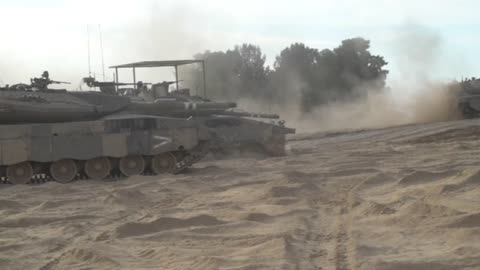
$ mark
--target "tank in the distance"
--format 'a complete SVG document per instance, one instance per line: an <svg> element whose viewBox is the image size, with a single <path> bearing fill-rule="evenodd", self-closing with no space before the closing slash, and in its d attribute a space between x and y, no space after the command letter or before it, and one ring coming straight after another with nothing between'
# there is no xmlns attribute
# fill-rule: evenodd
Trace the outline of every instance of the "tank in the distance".
<svg viewBox="0 0 480 270"><path fill-rule="evenodd" d="M457 108L464 118L468 119L473 118L480 118L480 80L474 77L467 79L463 79L459 82L453 83L449 86L455 96L457 104Z"/></svg>

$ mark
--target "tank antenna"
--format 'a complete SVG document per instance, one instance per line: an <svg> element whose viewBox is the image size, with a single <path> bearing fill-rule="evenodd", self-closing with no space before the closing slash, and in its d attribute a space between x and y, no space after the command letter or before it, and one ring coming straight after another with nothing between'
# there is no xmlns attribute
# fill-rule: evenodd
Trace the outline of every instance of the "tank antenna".
<svg viewBox="0 0 480 270"><path fill-rule="evenodd" d="M100 42L101 57L102 65L102 73L103 79L105 82L105 74L104 61L103 44L101 28L100 24L99 23L98 27Z"/></svg>
<svg viewBox="0 0 480 270"><path fill-rule="evenodd" d="M88 57L88 72L90 78L91 76L91 70L90 53L90 41L89 30L89 26L88 23L86 27L87 33L87 41Z"/></svg>

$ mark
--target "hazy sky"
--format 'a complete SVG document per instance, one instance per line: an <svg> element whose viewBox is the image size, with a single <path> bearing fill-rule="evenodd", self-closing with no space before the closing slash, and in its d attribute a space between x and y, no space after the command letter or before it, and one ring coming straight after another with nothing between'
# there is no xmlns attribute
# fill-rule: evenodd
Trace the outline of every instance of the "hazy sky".
<svg viewBox="0 0 480 270"><path fill-rule="evenodd" d="M206 50L225 50L243 42L260 45L271 64L282 49L294 42L305 42L308 46L320 49L337 47L343 39L360 36L371 40L372 53L384 55L389 63L391 81L416 78L416 76L447 80L463 76L480 76L480 54L478 50L480 26L478 15L480 4L472 0L443 1L423 0L362 0L273 1L183 0L137 0L133 1L103 0L62 1L58 0L0 0L0 31L2 38L0 45L0 83L11 83L25 81L47 69L55 79L78 83L81 77L88 75L86 25L90 25L92 72L101 73L98 25L101 25L106 66L135 61L191 58L193 54ZM112 70L107 70L107 75L111 78Z"/></svg>

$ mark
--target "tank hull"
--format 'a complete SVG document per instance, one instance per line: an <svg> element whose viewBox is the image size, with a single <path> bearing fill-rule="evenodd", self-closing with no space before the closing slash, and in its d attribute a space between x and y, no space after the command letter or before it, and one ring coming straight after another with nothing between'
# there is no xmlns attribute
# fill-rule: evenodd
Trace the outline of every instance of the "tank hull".
<svg viewBox="0 0 480 270"><path fill-rule="evenodd" d="M208 132L196 122L180 119L144 116L119 117L94 121L84 121L67 123L11 125L0 125L0 171L3 181L17 184L26 183L38 176L63 182L70 182L80 177L105 179L117 175L130 176L139 174L160 173L164 172L177 173L191 165L186 157L199 151L196 149L210 139ZM101 174L97 174L87 169L107 163ZM167 161L167 166L151 166L156 157ZM66 178L57 176L62 174L62 170L66 171L70 170L75 172L73 177ZM132 173L131 162L133 161L143 165Z"/></svg>
<svg viewBox="0 0 480 270"><path fill-rule="evenodd" d="M457 103L459 111L461 112L464 118L468 119L475 118L479 118L480 116L480 95L472 95L468 96L464 96L460 98L458 98L458 103Z"/></svg>
<svg viewBox="0 0 480 270"><path fill-rule="evenodd" d="M285 155L285 135L294 131L279 125L241 117L223 116L199 117L186 119L143 115L112 115L99 120L62 123L51 123L0 125L0 177L5 183L23 184L38 180L55 180L59 182L70 182L79 178L103 179L118 176L128 176L144 174L179 173L201 159L210 152L252 146L273 156ZM132 162L141 167L129 167ZM100 167L100 172L95 173L95 166Z"/></svg>
<svg viewBox="0 0 480 270"><path fill-rule="evenodd" d="M134 117L101 120L95 121L85 121L66 123L42 124L10 125L0 125L0 165L10 165L24 161L41 162L51 162L63 159L85 160L103 156L118 158L128 155L154 155L162 152L180 149L191 149L199 142L199 129L195 123L180 119L138 116Z"/></svg>
<svg viewBox="0 0 480 270"><path fill-rule="evenodd" d="M451 92L456 102L457 108L459 112L463 117L467 119L480 117L480 80L473 78L471 79L467 79L460 82L455 82L447 86Z"/></svg>
<svg viewBox="0 0 480 270"><path fill-rule="evenodd" d="M240 150L244 149L250 151L264 153L270 156L282 156L286 154L286 135L295 133L295 129L285 127L275 120L262 120L258 118L252 118L219 115L198 118L199 124L208 128L220 142L211 150L219 152L227 152L230 150Z"/></svg>

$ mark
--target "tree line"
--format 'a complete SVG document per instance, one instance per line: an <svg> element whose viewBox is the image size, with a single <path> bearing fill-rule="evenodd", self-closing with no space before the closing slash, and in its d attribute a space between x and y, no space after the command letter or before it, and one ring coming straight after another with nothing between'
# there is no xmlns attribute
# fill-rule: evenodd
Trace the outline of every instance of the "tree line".
<svg viewBox="0 0 480 270"><path fill-rule="evenodd" d="M308 112L319 106L331 102L343 101L358 98L364 95L369 91L382 91L385 87L388 70L384 69L387 64L383 56L370 54L370 41L362 38L344 39L340 45L332 50L328 49L320 50L309 47L302 43L295 43L281 51L275 59L273 67L266 65L266 58L259 46L248 44L243 44L226 51L207 51L195 55L195 59L204 59L207 68L206 79L209 98L219 100L236 100L240 98L250 98L276 104L286 104L292 100L299 101L303 111ZM189 87L201 95L202 75L200 66L188 70L187 75L192 83Z"/></svg>

